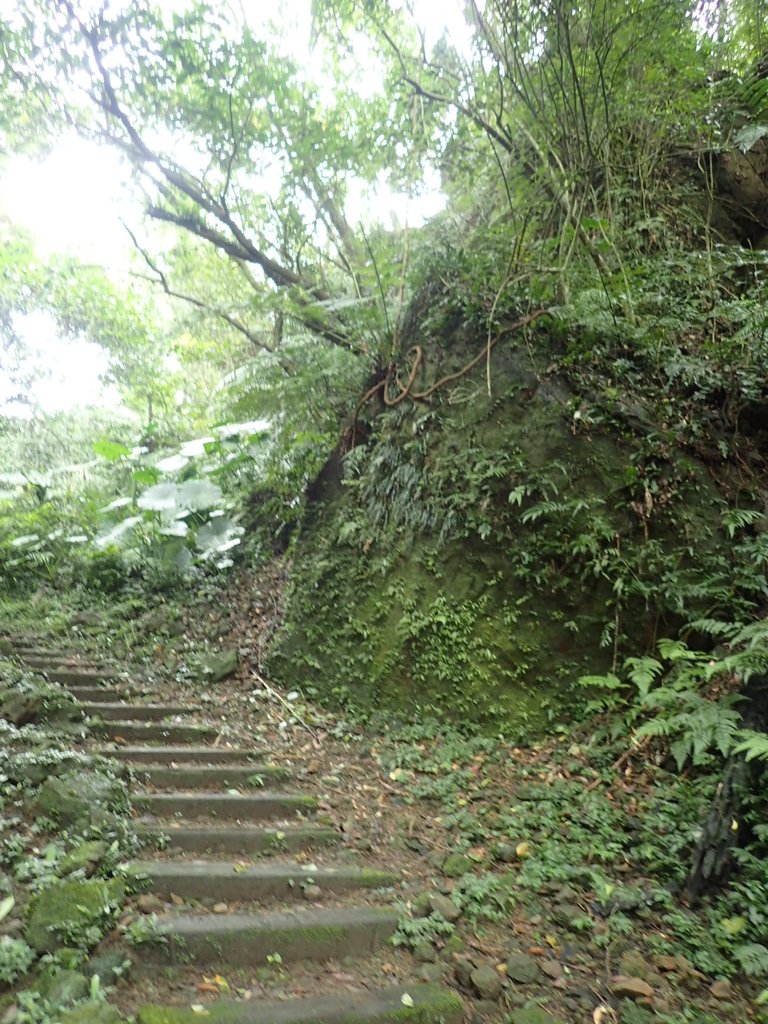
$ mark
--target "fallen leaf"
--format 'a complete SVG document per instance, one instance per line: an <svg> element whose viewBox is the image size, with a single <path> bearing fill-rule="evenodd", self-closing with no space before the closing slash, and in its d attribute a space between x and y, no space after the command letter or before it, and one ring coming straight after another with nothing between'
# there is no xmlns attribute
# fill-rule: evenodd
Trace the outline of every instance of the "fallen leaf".
<svg viewBox="0 0 768 1024"><path fill-rule="evenodd" d="M219 994L219 989L217 985L211 982L205 981L196 984L196 990L201 993L214 994Z"/></svg>
<svg viewBox="0 0 768 1024"><path fill-rule="evenodd" d="M205 1007L203 1004L192 1004L190 1008L193 1013L200 1015L209 1015L209 1011Z"/></svg>
<svg viewBox="0 0 768 1024"><path fill-rule="evenodd" d="M413 998L407 993L403 993L400 1000L403 1005L407 1007L413 1007L414 1003Z"/></svg>

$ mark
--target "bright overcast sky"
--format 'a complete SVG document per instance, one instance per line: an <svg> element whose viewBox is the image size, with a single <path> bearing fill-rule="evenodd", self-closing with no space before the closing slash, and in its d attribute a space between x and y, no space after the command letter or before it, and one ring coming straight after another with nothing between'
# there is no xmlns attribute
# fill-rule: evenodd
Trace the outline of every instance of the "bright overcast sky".
<svg viewBox="0 0 768 1024"><path fill-rule="evenodd" d="M125 278L133 249L120 220L135 226L141 214L128 186L130 172L115 150L73 137L61 139L45 158L15 157L6 163L0 175L0 213L32 233L39 254L63 253L105 267L115 279ZM42 409L50 412L86 404L115 404L115 390L103 391L98 376L105 370L104 353L95 346L57 340L50 321L30 320L31 342L40 353L39 364L50 370L50 379L35 392ZM402 225L420 223L443 207L436 174L433 191L415 201L393 194L383 185L374 203L362 190L350 189L352 221L371 208ZM421 24L431 25L437 34L446 27L454 39L464 41L468 34L458 3L416 0L416 15ZM291 38L295 52L309 53L310 0L283 0L278 6L282 27L290 27L283 38ZM165 0L164 6L177 9L186 6L183 0ZM274 18L275 8L258 7ZM249 17L255 9L246 1L244 5ZM0 410L3 406L3 387L0 381ZM0 0L0 7L12 4L12 0Z"/></svg>

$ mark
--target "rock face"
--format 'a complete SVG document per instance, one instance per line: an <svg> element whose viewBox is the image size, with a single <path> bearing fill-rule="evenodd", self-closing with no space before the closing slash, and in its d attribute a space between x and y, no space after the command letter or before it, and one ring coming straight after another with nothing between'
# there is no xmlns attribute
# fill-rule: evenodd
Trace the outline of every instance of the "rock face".
<svg viewBox="0 0 768 1024"><path fill-rule="evenodd" d="M637 472L658 413L639 397L610 390L586 394L584 383L532 370L532 361L555 362L557 342L544 338L539 349L495 350L491 398L476 379L461 384L474 388L472 401L458 403L451 387L435 392L428 407L413 402L373 413L353 461L359 476L342 488L339 452L318 483L296 552L286 617L270 653L269 671L286 685L311 684L321 695L413 713L414 706L470 721L522 721L531 729L544 722L545 695L556 702L564 693L563 680L608 670L611 652L600 639L616 622L614 576L631 565L633 592L620 599L618 658L645 651L657 614L661 629L672 629L682 613L693 617L707 610L693 592L668 598L658 584L658 566L672 560L680 572L707 564L726 541L720 519L717 491L705 466L686 451L666 447L660 472L666 500L653 503ZM429 349L429 373L434 379L463 366L487 339L447 333ZM643 588L659 603L646 607ZM661 559L652 567L648 544Z"/></svg>

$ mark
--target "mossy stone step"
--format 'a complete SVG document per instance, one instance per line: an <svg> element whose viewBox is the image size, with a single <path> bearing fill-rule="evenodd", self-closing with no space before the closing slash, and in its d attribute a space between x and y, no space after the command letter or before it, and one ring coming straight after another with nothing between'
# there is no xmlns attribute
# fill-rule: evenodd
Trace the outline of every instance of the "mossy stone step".
<svg viewBox="0 0 768 1024"><path fill-rule="evenodd" d="M237 967L264 965L269 955L278 953L284 963L306 960L321 961L369 954L390 938L397 927L398 912L388 908L339 909L221 915L209 914L178 915L160 919L160 933L167 941L157 945L149 945L143 955L148 962L216 966L222 971Z"/></svg>
<svg viewBox="0 0 768 1024"><path fill-rule="evenodd" d="M82 702L107 702L114 703L125 702L127 695L125 691L119 691L108 687L104 685L82 686L71 685L67 688L75 699Z"/></svg>
<svg viewBox="0 0 768 1024"><path fill-rule="evenodd" d="M76 685L96 685L102 682L110 682L116 678L116 673L110 670L90 668L73 668L58 666L46 668L41 667L39 671L44 671L49 680L65 686Z"/></svg>
<svg viewBox="0 0 768 1024"><path fill-rule="evenodd" d="M172 892L186 899L203 899L210 897L227 901L255 901L276 897L300 900L305 885L313 884L329 894L342 894L358 889L373 889L393 885L397 880L396 873L365 868L271 863L246 867L224 862L195 863L160 861L138 861L133 863L132 870L148 877L152 893L168 898Z"/></svg>
<svg viewBox="0 0 768 1024"><path fill-rule="evenodd" d="M161 721L166 718L195 712L200 710L193 706L162 704L132 704L124 703L91 702L78 704L79 708L89 717L97 717L103 720L118 721Z"/></svg>
<svg viewBox="0 0 768 1024"><path fill-rule="evenodd" d="M133 772L135 777L140 783L167 790L182 789L218 789L241 788L251 790L262 785L265 781L274 782L286 779L289 775L288 770L282 767L255 764L249 765L226 766L228 765L206 766L176 765L172 766L134 767Z"/></svg>
<svg viewBox="0 0 768 1024"><path fill-rule="evenodd" d="M181 851L200 854L226 854L242 856L281 852L293 853L317 847L338 844L340 836L334 829L321 827L304 827L280 829L241 824L233 827L222 825L177 825L165 827L137 824L134 831L148 845L174 851Z"/></svg>
<svg viewBox="0 0 768 1024"><path fill-rule="evenodd" d="M315 810L317 801L309 796L262 791L253 794L237 795L217 792L168 794L137 794L132 798L133 806L139 811L161 818L178 817L184 819L213 818L221 820L238 820L254 822L277 817L286 817L301 813L309 813Z"/></svg>
<svg viewBox="0 0 768 1024"><path fill-rule="evenodd" d="M98 753L125 762L150 765L192 765L201 766L217 764L239 764L247 767L248 763L263 755L263 752L253 749L247 750L208 746L119 746L99 748Z"/></svg>
<svg viewBox="0 0 768 1024"><path fill-rule="evenodd" d="M203 743L208 740L214 740L217 734L216 730L211 727L191 724L167 724L160 722L106 721L91 722L89 726L91 735L100 738L125 741L127 745L132 745L130 741L144 743L155 741L162 745L174 744Z"/></svg>
<svg viewBox="0 0 768 1024"><path fill-rule="evenodd" d="M251 1001L219 1000L205 1004L205 1021L209 1024L319 1024L462 1024L464 1017L462 999L446 986L415 984L410 986L400 986L378 991L344 992L336 995L284 1000L259 1000L256 1005ZM137 1024L200 1024L200 1013L188 1007L166 1007L148 1004L138 1010Z"/></svg>

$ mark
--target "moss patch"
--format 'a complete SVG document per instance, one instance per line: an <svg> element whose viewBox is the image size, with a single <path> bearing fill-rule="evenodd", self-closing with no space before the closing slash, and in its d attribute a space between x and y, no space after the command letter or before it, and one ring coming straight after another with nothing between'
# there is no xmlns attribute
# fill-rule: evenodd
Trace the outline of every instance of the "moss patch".
<svg viewBox="0 0 768 1024"><path fill-rule="evenodd" d="M86 948L92 947L102 936L104 926L110 918L113 906L122 901L121 881L114 878L111 883L92 879L66 881L54 885L33 897L29 903L25 937L30 946L39 953L55 951L57 947L64 945Z"/></svg>

